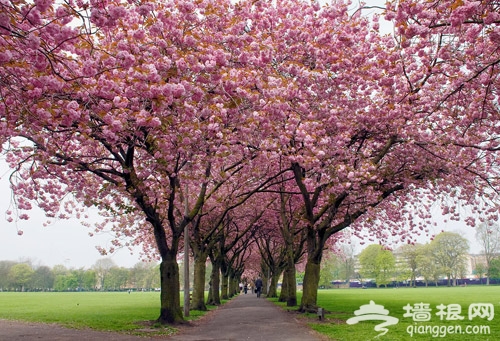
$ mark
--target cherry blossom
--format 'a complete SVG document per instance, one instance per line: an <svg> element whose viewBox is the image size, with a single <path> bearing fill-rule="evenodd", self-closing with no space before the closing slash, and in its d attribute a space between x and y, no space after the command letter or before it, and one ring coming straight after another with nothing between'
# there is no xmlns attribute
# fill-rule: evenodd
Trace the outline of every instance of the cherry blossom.
<svg viewBox="0 0 500 341"><path fill-rule="evenodd" d="M49 217L56 219L79 214L78 206L97 207L105 219L94 227L97 232L109 227L118 237L112 248L122 245L144 245L144 254L161 259L162 283L160 322L172 323L182 319L179 302L177 255L184 228L209 208L221 213L231 206L222 197L228 194L237 202L243 197L257 207L254 212L262 212L277 197L261 195L283 191L292 197L307 231L304 289L301 311L315 310L319 267L325 246L348 226L360 237L409 241L430 223L429 207L436 202L451 220L460 219L459 204L472 206L473 215L491 218L498 212L500 129L498 122L499 7L495 2L398 0L388 2L384 13L370 17L362 7L353 11L349 3L340 0L321 5L307 1L143 1L138 3L109 0L60 3L42 1L0 2L0 133L3 151L13 171L11 179L19 220L35 205L42 207ZM394 35L380 33L380 16L394 24Z"/></svg>

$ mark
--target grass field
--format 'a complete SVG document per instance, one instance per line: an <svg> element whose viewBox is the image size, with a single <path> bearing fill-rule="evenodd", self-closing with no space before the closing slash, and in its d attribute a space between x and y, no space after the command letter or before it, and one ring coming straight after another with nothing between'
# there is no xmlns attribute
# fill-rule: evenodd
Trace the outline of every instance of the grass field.
<svg viewBox="0 0 500 341"><path fill-rule="evenodd" d="M0 318L4 319L30 321L48 323L55 323L72 328L91 328L96 330L115 331L140 334L139 330L144 328L144 322L155 320L159 315L160 298L158 292L134 292L130 294L126 292L82 292L54 293L40 292L32 293L0 292ZM159 328L157 334L170 334L176 330L173 328ZM191 311L189 319L195 319L204 313L196 311ZM183 298L181 292L181 303Z"/></svg>
<svg viewBox="0 0 500 341"><path fill-rule="evenodd" d="M318 321L315 315L309 315L312 328L334 340L342 341L375 340L430 340L434 339L455 340L500 340L500 286L470 286L460 287L378 289L342 289L320 290L318 294L318 305L328 311L323 321ZM141 334L140 329L144 328L144 321L155 320L159 313L159 293L147 292L134 292L130 294L125 292L109 293L94 292L72 293L22 293L0 292L0 319L6 319L54 323L73 328L85 328ZM354 312L363 305L367 305L371 300L388 310L386 316L398 318L398 323L387 327L387 334L375 338L381 333L373 328L384 321L373 320L365 321L350 325L346 324L347 320L356 316ZM431 310L429 321L415 322L411 316L404 316L407 311L403 308L408 305L413 308L420 303L428 303ZM488 321L487 311L483 311L484 317L477 316L469 321L468 310L470 305L475 303L485 303L492 304L498 315ZM453 313L451 305L461 305L463 320L447 320L447 315ZM170 334L176 330L170 328L158 329L158 334ZM192 311L190 319L195 319L200 316L201 312ZM441 303L445 306L440 310L445 313L441 321L438 307ZM486 326L489 330L477 330L482 326ZM284 304L275 302L285 309ZM453 333L447 328L452 328Z"/></svg>
<svg viewBox="0 0 500 341"><path fill-rule="evenodd" d="M342 289L320 290L318 294L318 305L328 311L324 321L310 324L312 328L334 340L347 340L351 341L375 339L381 332L375 331L373 327L385 321L379 320L369 320L350 325L346 324L346 320L355 317L354 313L360 306L369 304L371 300L378 305L382 305L388 311L387 316L399 318L397 324L387 326L388 331L385 335L379 336L376 340L430 340L434 339L455 340L500 340L500 286L470 286L468 287L445 287L382 289ZM482 312L484 317L477 316L469 320L469 306L475 303L487 303L492 304L498 316L488 321L487 315L491 317L492 313L487 310L478 311L480 316ZM408 312L403 308L408 305L412 308L419 308L414 305L421 303L429 303L430 314L416 315L417 310L409 310L412 316L403 316ZM460 305L462 320L451 320L454 307L448 305ZM422 316L425 320L430 317L429 321L415 322L413 316L418 319ZM442 321L439 311L444 313ZM442 303L445 307L437 308Z"/></svg>

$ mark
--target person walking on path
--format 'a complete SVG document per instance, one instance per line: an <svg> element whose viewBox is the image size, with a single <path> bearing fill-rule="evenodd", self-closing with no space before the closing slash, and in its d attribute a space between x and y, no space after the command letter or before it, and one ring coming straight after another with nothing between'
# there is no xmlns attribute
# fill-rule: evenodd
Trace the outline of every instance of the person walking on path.
<svg viewBox="0 0 500 341"><path fill-rule="evenodd" d="M252 295L237 295L224 305L215 310L210 312L200 320L190 322L191 326L182 326L179 333L165 339L169 341L211 341L215 340L219 341L240 340L252 341L273 340L300 341L316 341L327 340L326 336L322 336L294 318L295 313L286 312L266 299L255 300Z"/></svg>
<svg viewBox="0 0 500 341"><path fill-rule="evenodd" d="M262 279L259 276L255 282L255 285L256 289L257 297L260 297L262 291L263 283Z"/></svg>

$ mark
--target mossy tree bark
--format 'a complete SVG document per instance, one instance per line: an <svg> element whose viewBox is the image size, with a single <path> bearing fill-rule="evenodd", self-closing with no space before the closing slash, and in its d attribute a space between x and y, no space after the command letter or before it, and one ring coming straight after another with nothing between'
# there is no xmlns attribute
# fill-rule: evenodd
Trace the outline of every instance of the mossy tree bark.
<svg viewBox="0 0 500 341"><path fill-rule="evenodd" d="M286 266L283 272L282 288L279 299L280 302L286 302L288 307L292 307L297 305L297 297L296 274L296 270L294 261L292 256L287 262Z"/></svg>
<svg viewBox="0 0 500 341"><path fill-rule="evenodd" d="M209 255L212 265L212 271L210 276L210 280L209 295L207 301L207 305L221 305L220 290L220 260L210 252Z"/></svg>
<svg viewBox="0 0 500 341"><path fill-rule="evenodd" d="M296 214L296 208L292 200L293 196L286 194L285 188L282 188L280 195L280 216L281 220L280 229L281 234L284 241L283 260L282 268L283 272L282 288L279 299L280 302L287 302L287 307L292 307L297 305L297 295L296 272L295 264L303 257L305 240L305 230L302 224L302 217Z"/></svg>
<svg viewBox="0 0 500 341"><path fill-rule="evenodd" d="M201 230L201 215L199 215L193 224L193 229L192 238L190 238L190 243L194 258L194 270L193 289L191 305L191 309L195 310L206 311L207 309L205 302L205 290L206 268L206 263L211 245L207 244L206 239Z"/></svg>
<svg viewBox="0 0 500 341"><path fill-rule="evenodd" d="M206 261L208 257L208 251L196 253L195 251L194 264L194 272L193 291L192 296L191 309L196 310L206 311L207 309L205 302L205 288L206 266Z"/></svg>
<svg viewBox="0 0 500 341"><path fill-rule="evenodd" d="M288 282L288 278L287 273L288 269L285 269L283 273L283 278L281 288L280 295L278 299L279 302L285 302L287 301L289 286Z"/></svg>
<svg viewBox="0 0 500 341"><path fill-rule="evenodd" d="M230 297L234 297L237 294L238 290L238 279L237 279L234 271L231 271L231 273L229 277L229 295Z"/></svg>
<svg viewBox="0 0 500 341"><path fill-rule="evenodd" d="M317 292L320 276L320 261L313 259L308 259L306 266L304 279L303 286L303 294L300 306L299 311L304 312L316 312L317 308Z"/></svg>
<svg viewBox="0 0 500 341"><path fill-rule="evenodd" d="M160 264L161 294L161 304L160 315L157 321L163 324L170 324L183 321L182 311L180 305L179 270L175 254L169 253L169 256L163 259Z"/></svg>
<svg viewBox="0 0 500 341"><path fill-rule="evenodd" d="M229 268L226 262L224 260L221 264L221 298L226 300L229 299L228 291L229 281Z"/></svg>
<svg viewBox="0 0 500 341"><path fill-rule="evenodd" d="M235 294L239 294L240 292L239 284L242 283L242 275L244 271L244 266L241 270L237 270L235 273L235 279L234 277L235 283Z"/></svg>

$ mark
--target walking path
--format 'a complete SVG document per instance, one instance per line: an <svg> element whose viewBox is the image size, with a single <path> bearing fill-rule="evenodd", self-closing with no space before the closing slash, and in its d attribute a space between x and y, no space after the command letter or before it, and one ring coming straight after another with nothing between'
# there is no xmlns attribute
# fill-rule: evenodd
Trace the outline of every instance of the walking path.
<svg viewBox="0 0 500 341"><path fill-rule="evenodd" d="M255 294L243 294L236 297L218 309L210 312L200 320L191 322L189 326L183 326L178 334L169 337L165 336L139 337L117 333L86 330L67 329L56 325L24 322L3 320L0 319L0 340L19 341L64 341L87 340L128 341L160 340L175 341L201 341L258 340L269 341L273 340L300 341L318 341L326 339L306 326L295 318L295 313L284 311L264 298L257 298Z"/></svg>
<svg viewBox="0 0 500 341"><path fill-rule="evenodd" d="M294 313L287 313L275 305L264 298L257 298L255 294L243 294L234 298L209 316L206 321L201 321L196 327L183 329L179 334L166 338L170 341L204 341L215 340L219 341L240 340L248 340L269 341L273 340L300 341L313 341L324 340L319 334L309 328L294 318Z"/></svg>

